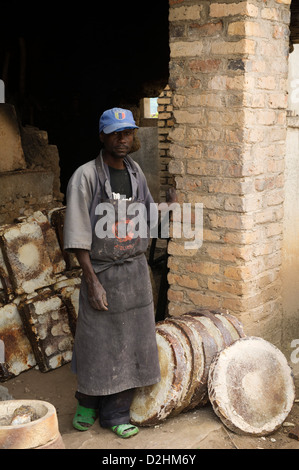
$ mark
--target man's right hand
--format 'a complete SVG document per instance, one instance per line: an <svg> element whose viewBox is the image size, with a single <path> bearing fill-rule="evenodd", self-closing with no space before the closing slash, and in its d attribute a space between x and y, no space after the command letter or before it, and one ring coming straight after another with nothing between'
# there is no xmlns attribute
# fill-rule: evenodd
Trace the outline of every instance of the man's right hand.
<svg viewBox="0 0 299 470"><path fill-rule="evenodd" d="M85 278L87 285L89 300L92 307L98 310L108 310L108 304L107 299L106 292L97 277L93 269L90 259L89 253L87 250L79 249L74 250L77 257L79 263L82 269L84 278Z"/></svg>
<svg viewBox="0 0 299 470"><path fill-rule="evenodd" d="M94 309L101 310L108 310L108 305L106 293L105 289L103 287L100 282L96 279L95 279L90 282L87 282L89 301L91 305Z"/></svg>

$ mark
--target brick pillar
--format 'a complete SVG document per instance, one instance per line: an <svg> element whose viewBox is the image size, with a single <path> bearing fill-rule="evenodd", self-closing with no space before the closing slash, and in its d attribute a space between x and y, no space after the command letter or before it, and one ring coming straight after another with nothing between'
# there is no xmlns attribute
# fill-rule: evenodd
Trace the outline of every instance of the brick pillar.
<svg viewBox="0 0 299 470"><path fill-rule="evenodd" d="M168 84L158 97L158 148L160 163L160 194L159 201L162 202L167 198L165 197L166 191L169 187L174 187L174 177L169 172L168 166L171 159L169 152L170 145L169 138L169 133L174 124L173 118L172 93Z"/></svg>
<svg viewBox="0 0 299 470"><path fill-rule="evenodd" d="M198 250L185 250L183 239L173 238L169 244L169 314L178 315L195 307L205 306L227 309L241 319L247 334L257 334L279 345L281 337L281 283L280 279L283 205L283 186L286 126L289 4L291 0L257 0L220 2L187 0L170 0L170 87L173 92L173 112L175 124L169 136L171 140L169 172L174 175L180 202L204 203L203 246Z"/></svg>

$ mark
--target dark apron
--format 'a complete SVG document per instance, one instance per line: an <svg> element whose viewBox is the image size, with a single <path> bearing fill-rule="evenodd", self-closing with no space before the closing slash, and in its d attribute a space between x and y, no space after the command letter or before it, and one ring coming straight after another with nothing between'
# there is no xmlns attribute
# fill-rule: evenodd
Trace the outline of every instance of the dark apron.
<svg viewBox="0 0 299 470"><path fill-rule="evenodd" d="M118 202L113 200L109 181L105 173L102 162L98 157L96 161L101 188L105 188L106 198L102 198L101 202L113 204L115 209L115 223L112 229L116 237L100 239L93 229L93 241L91 253L91 259L99 280L106 291L108 304L108 311L101 311L93 309L89 303L86 283L83 277L80 291L79 312L76 330L73 361L77 375L78 391L90 395L106 395L116 393L131 388L146 386L159 382L160 378L160 371L156 341L154 312L152 290L147 262L145 254L148 244L148 238L134 237L130 225L130 221L134 216L127 215L126 220L118 221ZM142 203L142 195L137 194L132 180L133 200L125 202L127 209L137 201ZM123 223L130 228L125 237L120 237L116 222Z"/></svg>

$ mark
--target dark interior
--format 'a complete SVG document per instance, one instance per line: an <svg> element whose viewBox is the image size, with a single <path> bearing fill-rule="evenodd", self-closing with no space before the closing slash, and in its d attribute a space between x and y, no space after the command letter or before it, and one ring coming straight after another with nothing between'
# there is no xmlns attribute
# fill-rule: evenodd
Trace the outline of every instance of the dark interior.
<svg viewBox="0 0 299 470"><path fill-rule="evenodd" d="M128 2L71 3L67 2L58 4L44 2L35 4L6 1L1 1L0 64L0 78L4 79L6 87L6 102L14 104L22 125L33 125L48 132L50 144L58 145L61 170L61 191L65 192L67 181L77 167L97 155L99 149L98 128L99 115L106 109L115 106L130 107L133 111L138 109L140 98L157 96L168 82L169 48L168 0L147 3L135 0ZM299 2L293 0L291 6L291 43L299 43Z"/></svg>
<svg viewBox="0 0 299 470"><path fill-rule="evenodd" d="M168 81L169 48L168 25L168 0L159 0L158 6L148 6L142 2L112 2L96 7L96 3L84 4L64 3L68 8L63 8L42 2L34 8L24 5L21 12L19 2L15 5L16 11L12 11L13 2L7 2L10 8L6 10L6 22L0 34L0 76L5 82L5 102L14 104L20 121L24 125L32 125L48 132L50 144L58 145L61 170L61 191L65 192L67 181L75 169L81 164L95 157L99 149L98 124L99 117L104 110L115 106L130 107L133 111L139 107L139 100L144 97L153 97L162 91Z"/></svg>

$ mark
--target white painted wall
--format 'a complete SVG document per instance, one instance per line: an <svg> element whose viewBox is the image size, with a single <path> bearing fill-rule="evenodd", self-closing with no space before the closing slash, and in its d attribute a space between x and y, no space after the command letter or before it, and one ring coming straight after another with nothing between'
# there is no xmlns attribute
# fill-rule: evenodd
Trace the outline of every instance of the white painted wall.
<svg viewBox="0 0 299 470"><path fill-rule="evenodd" d="M299 115L299 44L295 44L293 52L290 53L289 58L288 84L289 93L288 98L288 109Z"/></svg>
<svg viewBox="0 0 299 470"><path fill-rule="evenodd" d="M288 109L292 111L292 115L287 118L288 124L286 146L285 173L284 225L282 268L283 294L283 351L286 355L289 361L295 375L299 375L299 115L299 45L295 45L294 50L290 55L289 60L289 96Z"/></svg>

